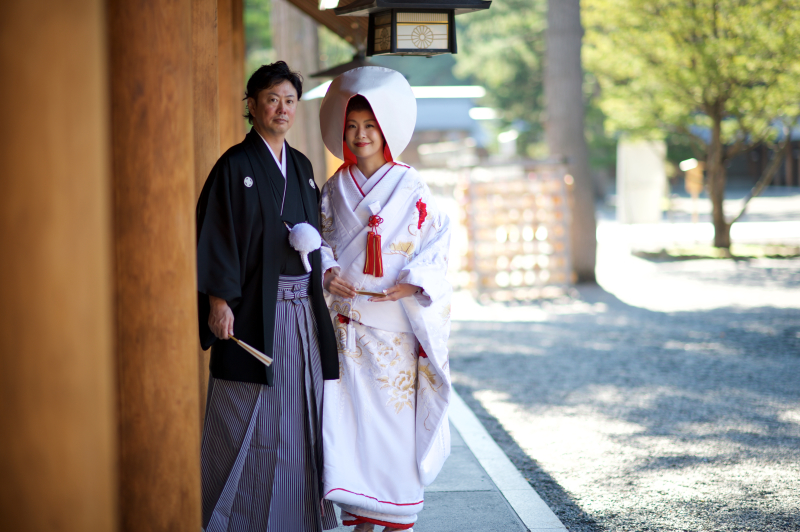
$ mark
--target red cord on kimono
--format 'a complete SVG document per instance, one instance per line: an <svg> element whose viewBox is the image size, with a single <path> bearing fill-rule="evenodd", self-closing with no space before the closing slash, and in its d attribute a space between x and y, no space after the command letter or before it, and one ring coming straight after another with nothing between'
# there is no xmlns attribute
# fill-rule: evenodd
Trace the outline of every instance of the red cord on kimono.
<svg viewBox="0 0 800 532"><path fill-rule="evenodd" d="M381 237L377 232L378 227L384 220L377 215L370 216L368 224L371 230L367 235L367 254L363 273L372 275L375 277L383 277L382 251L381 248Z"/></svg>
<svg viewBox="0 0 800 532"><path fill-rule="evenodd" d="M425 220L427 213L426 204L420 198L416 204L416 206L419 212L418 229L420 229Z"/></svg>

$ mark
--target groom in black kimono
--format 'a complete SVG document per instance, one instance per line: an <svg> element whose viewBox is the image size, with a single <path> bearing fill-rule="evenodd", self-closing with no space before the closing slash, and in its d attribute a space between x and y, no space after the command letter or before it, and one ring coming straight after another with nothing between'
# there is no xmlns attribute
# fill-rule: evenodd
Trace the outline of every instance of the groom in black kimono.
<svg viewBox="0 0 800 532"><path fill-rule="evenodd" d="M338 379L339 369L334 333L322 292L320 250L310 253L311 273L307 274L298 252L289 245L287 226L307 221L319 231L319 194L309 159L285 143L302 91L302 78L281 61L259 68L247 83L247 117L253 126L241 144L233 146L217 161L206 182L197 205L199 321L202 348L211 348L210 378L202 447L203 526L206 531L313 532L337 527L334 511L329 501L322 505L320 477L322 470L321 423L323 379ZM275 359L268 368L230 339L232 335Z"/></svg>

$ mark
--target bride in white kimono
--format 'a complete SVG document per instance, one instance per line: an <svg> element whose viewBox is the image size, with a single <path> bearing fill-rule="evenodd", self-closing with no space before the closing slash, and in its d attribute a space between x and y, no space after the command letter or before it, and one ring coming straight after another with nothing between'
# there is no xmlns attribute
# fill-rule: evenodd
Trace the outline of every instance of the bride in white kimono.
<svg viewBox="0 0 800 532"><path fill-rule="evenodd" d="M451 389L447 345L450 328L451 287L446 279L450 234L449 218L437 207L426 184L412 167L393 161L409 143L416 120L416 103L410 86L400 73L382 67L363 67L346 72L333 81L321 105L320 121L323 138L328 149L346 162L323 186L321 204L325 295L336 330L341 378L325 382L323 411L324 497L340 505L344 525L356 525L356 531L369 531L379 524L386 530L411 530L423 505L424 488L435 479L451 449L447 412Z"/></svg>

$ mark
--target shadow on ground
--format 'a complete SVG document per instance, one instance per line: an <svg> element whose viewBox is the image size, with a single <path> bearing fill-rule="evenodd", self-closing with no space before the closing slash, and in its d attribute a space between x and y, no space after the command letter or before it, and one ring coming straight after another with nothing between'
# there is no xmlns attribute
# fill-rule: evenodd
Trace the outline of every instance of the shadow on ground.
<svg viewBox="0 0 800 532"><path fill-rule="evenodd" d="M515 466L569 530L578 532L600 531L604 529L594 519L585 512L581 508L565 490L527 454L521 449L517 443L503 428L496 418L490 415L472 393L471 387L455 385L458 392Z"/></svg>
<svg viewBox="0 0 800 532"><path fill-rule="evenodd" d="M703 311L661 313L630 306L596 285L579 288L580 312L569 312L569 302L561 308L544 306L550 318L543 322L455 322L451 339L451 368L457 388L504 450L570 530L800 530L800 514L795 507L800 495L800 313L795 309L761 308L728 308ZM780 280L796 284L795 271Z"/></svg>

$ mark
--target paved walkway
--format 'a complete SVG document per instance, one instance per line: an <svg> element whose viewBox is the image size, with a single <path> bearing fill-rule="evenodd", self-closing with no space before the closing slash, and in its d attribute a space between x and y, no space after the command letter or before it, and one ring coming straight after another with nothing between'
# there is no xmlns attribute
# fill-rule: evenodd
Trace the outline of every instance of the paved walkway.
<svg viewBox="0 0 800 532"><path fill-rule="evenodd" d="M419 532L527 532L565 532L566 529L507 458L464 402L456 395L450 410L452 442L451 454L436 481L426 490L425 506L414 529ZM337 531L349 531L352 527L339 527Z"/></svg>

